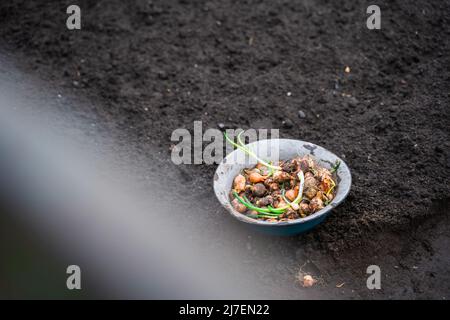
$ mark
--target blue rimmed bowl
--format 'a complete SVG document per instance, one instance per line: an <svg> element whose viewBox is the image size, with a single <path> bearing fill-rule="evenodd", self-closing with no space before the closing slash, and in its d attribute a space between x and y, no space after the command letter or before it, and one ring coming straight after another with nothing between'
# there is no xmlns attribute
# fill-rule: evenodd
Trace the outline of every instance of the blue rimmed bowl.
<svg viewBox="0 0 450 320"><path fill-rule="evenodd" d="M315 144L299 140L287 139L271 139L257 141L245 146L267 161L286 160L305 155L311 155L316 162L321 166L330 169L336 161L341 161L340 166L336 172L337 178L337 191L333 200L324 208L304 218L280 222L270 222L254 219L247 216L236 211L231 204L229 194L233 183L234 177L240 173L242 169L254 166L256 162L253 158L249 158L242 150L236 149L225 157L219 165L214 176L214 191L219 201L232 216L256 230L275 235L293 235L305 232L313 228L325 220L332 210L334 208L344 201L350 190L352 180L350 170L344 161L331 152ZM275 147L278 152L271 152Z"/></svg>

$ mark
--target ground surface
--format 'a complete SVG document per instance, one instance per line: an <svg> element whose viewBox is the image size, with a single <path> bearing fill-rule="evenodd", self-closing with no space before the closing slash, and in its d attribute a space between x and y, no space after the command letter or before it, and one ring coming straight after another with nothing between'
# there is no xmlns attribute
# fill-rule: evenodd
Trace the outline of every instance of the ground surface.
<svg viewBox="0 0 450 320"><path fill-rule="evenodd" d="M306 235L267 242L258 234L250 237L242 230L231 240L222 235L217 236L249 250L250 260L259 265L267 264L265 276L274 267L277 275L263 281L283 288L292 281L292 299L299 288L293 280L301 265L324 278L323 290L337 297L444 298L450 294L448 241L450 236L449 212L450 132L449 102L450 74L450 3L443 1L379 2L382 12L382 30L370 31L365 26L367 1L245 1L192 3L187 1L78 1L82 11L82 31L68 31L65 27L65 3L58 1L16 1L0 3L0 31L3 47L21 56L21 67L77 95L88 96L95 102L90 110L75 110L95 113L99 121L116 125L130 145L135 145L149 161L161 162L162 171L187 190L182 196L192 211L200 204L212 214L201 218L210 230L234 223L219 206L213 195L211 184L215 166L175 166L170 161L170 135L175 128L193 129L193 121L201 120L205 129L223 123L226 128L251 127L280 128L281 138L298 138L321 145L345 159L353 174L353 187L348 198L323 225ZM365 288L365 268L370 264L380 264L384 273L383 291L374 293ZM281 260L272 262L274 251L282 256ZM342 282L347 283L339 289L333 287Z"/></svg>

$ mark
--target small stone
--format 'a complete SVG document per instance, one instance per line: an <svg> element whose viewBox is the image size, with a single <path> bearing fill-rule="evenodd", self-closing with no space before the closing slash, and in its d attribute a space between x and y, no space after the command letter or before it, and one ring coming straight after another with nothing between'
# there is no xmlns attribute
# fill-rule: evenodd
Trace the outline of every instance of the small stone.
<svg viewBox="0 0 450 320"><path fill-rule="evenodd" d="M353 108L357 106L359 102L358 99L357 99L354 97L350 97L347 102L348 106Z"/></svg>
<svg viewBox="0 0 450 320"><path fill-rule="evenodd" d="M164 71L159 71L158 74L158 78L162 80L167 80L168 78L168 74Z"/></svg>
<svg viewBox="0 0 450 320"><path fill-rule="evenodd" d="M289 119L285 119L287 120L283 120L282 123L283 127L289 129L293 127L293 124L291 120Z"/></svg>
<svg viewBox="0 0 450 320"><path fill-rule="evenodd" d="M306 114L301 110L299 110L298 113L299 118L305 118L306 116Z"/></svg>
<svg viewBox="0 0 450 320"><path fill-rule="evenodd" d="M327 103L327 101L326 97L322 96L318 97L316 101L317 101L317 103L323 104Z"/></svg>
<svg viewBox="0 0 450 320"><path fill-rule="evenodd" d="M346 72L344 73L350 73L351 71L350 67L348 66L346 66L344 71Z"/></svg>
<svg viewBox="0 0 450 320"><path fill-rule="evenodd" d="M287 92L287 96L289 97L293 94L291 92Z"/></svg>
<svg viewBox="0 0 450 320"><path fill-rule="evenodd" d="M222 123L218 123L218 127L221 129L222 129L226 126Z"/></svg>

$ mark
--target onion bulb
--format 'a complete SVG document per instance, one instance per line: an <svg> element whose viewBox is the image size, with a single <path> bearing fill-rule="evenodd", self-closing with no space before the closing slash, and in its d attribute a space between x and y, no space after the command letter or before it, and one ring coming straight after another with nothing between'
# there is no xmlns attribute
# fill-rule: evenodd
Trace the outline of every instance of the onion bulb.
<svg viewBox="0 0 450 320"><path fill-rule="evenodd" d="M267 177L263 176L259 173L255 172L251 172L249 175L249 179L251 183L256 183L263 182L266 178Z"/></svg>
<svg viewBox="0 0 450 320"><path fill-rule="evenodd" d="M236 176L234 180L234 190L239 193L245 189L246 180L244 176L239 174L239 175Z"/></svg>

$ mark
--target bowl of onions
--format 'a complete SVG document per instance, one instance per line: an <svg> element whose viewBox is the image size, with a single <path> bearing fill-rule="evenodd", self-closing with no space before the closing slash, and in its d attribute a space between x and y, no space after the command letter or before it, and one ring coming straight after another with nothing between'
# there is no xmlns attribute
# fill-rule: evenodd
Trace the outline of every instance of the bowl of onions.
<svg viewBox="0 0 450 320"><path fill-rule="evenodd" d="M236 142L225 135L226 140L236 148L221 161L214 175L214 190L217 198L224 208L236 219L259 231L276 235L292 235L306 232L324 221L334 208L344 201L350 190L352 180L350 170L344 161L328 150L312 143L293 139L273 139L261 140L245 145L238 134Z"/></svg>

